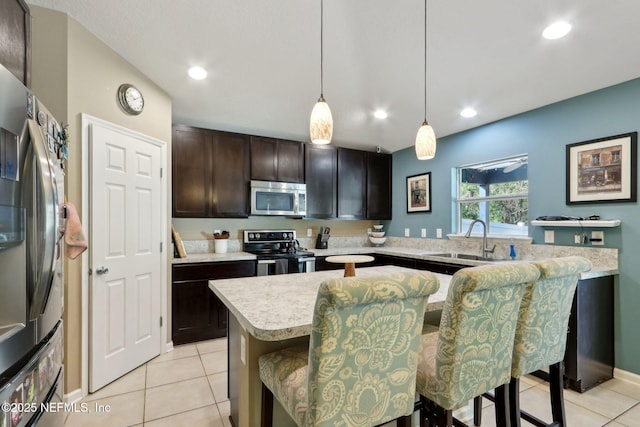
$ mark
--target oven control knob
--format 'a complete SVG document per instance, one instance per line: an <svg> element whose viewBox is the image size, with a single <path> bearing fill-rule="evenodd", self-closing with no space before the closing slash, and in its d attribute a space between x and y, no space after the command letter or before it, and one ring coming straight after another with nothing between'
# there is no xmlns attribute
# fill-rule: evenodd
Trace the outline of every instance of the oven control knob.
<svg viewBox="0 0 640 427"><path fill-rule="evenodd" d="M248 236L249 240L253 239L254 238L254 234L253 233L249 233Z"/></svg>
<svg viewBox="0 0 640 427"><path fill-rule="evenodd" d="M260 237L260 234L259 233L255 233L255 238L257 241Z"/></svg>
<svg viewBox="0 0 640 427"><path fill-rule="evenodd" d="M288 236L288 233L284 232L286 233L283 233L283 237L285 240Z"/></svg>

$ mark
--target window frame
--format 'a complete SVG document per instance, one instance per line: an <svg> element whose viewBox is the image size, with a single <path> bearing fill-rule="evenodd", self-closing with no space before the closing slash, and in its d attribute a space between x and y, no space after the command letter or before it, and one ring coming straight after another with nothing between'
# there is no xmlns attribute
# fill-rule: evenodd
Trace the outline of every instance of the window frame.
<svg viewBox="0 0 640 427"><path fill-rule="evenodd" d="M462 212L461 205L467 203L485 203L489 204L495 201L501 201L525 199L527 204L527 215L528 211L529 194L528 189L529 178L527 173L527 192L507 194L482 196L476 196L464 198L461 197L462 185L462 175L464 169L478 168L483 167L487 168L491 167L498 168L519 161L528 166L528 154L516 155L489 161L472 163L459 166L454 168L454 174L455 178L453 195L454 223L456 230L453 232L460 235L467 231L462 229ZM525 226L526 233L512 234L492 234L490 221L486 218L481 218L487 225L487 234L491 234L494 237L515 238L528 237L528 220ZM481 233L481 228L475 226L472 235L476 235ZM486 211L488 216L489 209L488 205Z"/></svg>

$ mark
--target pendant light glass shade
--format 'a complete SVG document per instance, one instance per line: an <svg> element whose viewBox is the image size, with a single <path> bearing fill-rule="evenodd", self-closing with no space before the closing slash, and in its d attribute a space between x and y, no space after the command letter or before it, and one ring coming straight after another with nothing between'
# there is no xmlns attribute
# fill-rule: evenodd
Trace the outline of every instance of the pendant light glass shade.
<svg viewBox="0 0 640 427"><path fill-rule="evenodd" d="M313 144L325 145L331 142L333 130L333 121L330 109L323 96L323 9L323 0L321 0L321 21L320 26L321 30L320 35L320 96L311 113L310 120L310 137Z"/></svg>
<svg viewBox="0 0 640 427"><path fill-rule="evenodd" d="M418 130L415 143L415 147L416 155L418 160L429 160L435 158L436 148L436 137L433 128L428 123L426 118L427 114L427 79L426 75L427 69L427 0L425 0L424 13L424 65L424 106L425 118L422 125Z"/></svg>
<svg viewBox="0 0 640 427"><path fill-rule="evenodd" d="M436 139L435 134L433 128L429 125L427 121L425 120L422 125L419 129L417 133L415 144L415 148L417 159L422 160L427 160L435 158L436 148Z"/></svg>
<svg viewBox="0 0 640 427"><path fill-rule="evenodd" d="M322 96L321 96L313 108L310 119L310 135L312 143L321 145L330 143L332 138L333 126L333 121L331 111L328 105Z"/></svg>

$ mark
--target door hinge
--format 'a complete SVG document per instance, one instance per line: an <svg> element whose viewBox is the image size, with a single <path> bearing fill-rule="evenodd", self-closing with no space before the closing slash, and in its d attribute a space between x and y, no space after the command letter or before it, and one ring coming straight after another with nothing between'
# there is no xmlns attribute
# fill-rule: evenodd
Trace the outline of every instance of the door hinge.
<svg viewBox="0 0 640 427"><path fill-rule="evenodd" d="M164 177L163 176L163 168L160 168L160 178Z"/></svg>
<svg viewBox="0 0 640 427"><path fill-rule="evenodd" d="M163 242L160 242L160 253L164 252L163 251Z"/></svg>
<svg viewBox="0 0 640 427"><path fill-rule="evenodd" d="M163 325L163 318L161 315L160 320L160 327L164 326Z"/></svg>

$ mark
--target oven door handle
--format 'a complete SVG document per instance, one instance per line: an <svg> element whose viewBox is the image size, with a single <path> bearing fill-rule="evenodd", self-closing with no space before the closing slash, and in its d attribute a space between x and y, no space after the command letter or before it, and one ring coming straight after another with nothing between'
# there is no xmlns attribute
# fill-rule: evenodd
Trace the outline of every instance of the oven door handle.
<svg viewBox="0 0 640 427"><path fill-rule="evenodd" d="M302 262L314 261L317 259L314 257L301 257L297 259L299 260L297 261Z"/></svg>
<svg viewBox="0 0 640 427"><path fill-rule="evenodd" d="M274 260L258 260L258 264L274 264L277 262Z"/></svg>

